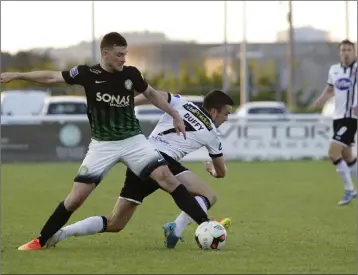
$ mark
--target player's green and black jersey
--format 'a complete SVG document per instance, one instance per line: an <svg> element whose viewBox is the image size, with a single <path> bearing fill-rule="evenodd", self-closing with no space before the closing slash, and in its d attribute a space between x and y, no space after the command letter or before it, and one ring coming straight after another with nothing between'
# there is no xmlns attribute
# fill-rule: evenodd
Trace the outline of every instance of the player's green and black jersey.
<svg viewBox="0 0 358 275"><path fill-rule="evenodd" d="M147 89L148 85L140 72L136 67L128 66L124 66L123 70L112 73L106 71L99 65L91 67L84 65L79 65L68 71L63 71L62 74L66 82L71 85L75 84L82 85L85 90L87 101L87 114L88 116L93 138L99 141L106 141L123 140L142 133L134 111L134 92L142 93Z"/></svg>

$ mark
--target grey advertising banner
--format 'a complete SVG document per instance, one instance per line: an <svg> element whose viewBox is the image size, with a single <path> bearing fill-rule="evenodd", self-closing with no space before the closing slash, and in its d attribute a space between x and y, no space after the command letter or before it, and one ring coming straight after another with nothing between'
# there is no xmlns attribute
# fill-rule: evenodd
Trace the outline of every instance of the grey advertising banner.
<svg viewBox="0 0 358 275"><path fill-rule="evenodd" d="M87 151L88 145L90 141L90 130L88 122L70 122L66 123L52 122L44 122L40 124L16 125L1 125L1 160L3 163L14 162L51 162L74 161L81 161L84 157ZM141 122L143 133L147 136L154 128L156 122Z"/></svg>

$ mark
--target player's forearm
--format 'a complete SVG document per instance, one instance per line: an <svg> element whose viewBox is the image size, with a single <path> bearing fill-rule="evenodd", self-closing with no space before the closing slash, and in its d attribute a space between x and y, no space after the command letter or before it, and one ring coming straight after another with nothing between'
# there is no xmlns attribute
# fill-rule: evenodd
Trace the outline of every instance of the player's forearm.
<svg viewBox="0 0 358 275"><path fill-rule="evenodd" d="M207 169L208 171L213 177L218 178L224 178L226 175L227 169L225 163L219 163L221 164L215 163L215 160L213 160L213 165L209 162L207 162Z"/></svg>
<svg viewBox="0 0 358 275"><path fill-rule="evenodd" d="M334 95L333 90L334 89L330 86L327 86L320 96L318 97L317 101L321 103L322 104L323 104Z"/></svg>
<svg viewBox="0 0 358 275"><path fill-rule="evenodd" d="M17 73L17 75L16 79L19 79L34 82L46 84L51 83L57 82L58 74L60 72L48 71L32 71L34 72Z"/></svg>
<svg viewBox="0 0 358 275"><path fill-rule="evenodd" d="M134 98L134 105L136 106L150 104L151 102L142 94L139 95Z"/></svg>

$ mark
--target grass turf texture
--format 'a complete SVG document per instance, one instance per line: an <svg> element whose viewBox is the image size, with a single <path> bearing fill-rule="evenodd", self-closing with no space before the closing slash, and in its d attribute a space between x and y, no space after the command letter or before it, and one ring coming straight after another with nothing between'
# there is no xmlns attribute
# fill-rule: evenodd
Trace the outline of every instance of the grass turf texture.
<svg viewBox="0 0 358 275"><path fill-rule="evenodd" d="M163 235L161 227L165 222L174 220L179 211L169 195L160 190L147 199L138 210L126 229L118 234L98 234L93 236L73 238L59 244L56 248L38 251L17 251L17 247L37 236L44 222L63 198L67 195L71 188L73 177L78 168L78 164L54 164L2 165L2 242L1 265L2 273L90 274L119 273L167 273L204 273L209 274L232 273L277 273L285 274L294 273L343 274L356 273L356 233L357 201L341 208L337 203L343 193L342 184L330 162L262 162L248 163L232 162L228 164L228 174L225 180L217 180L208 175L201 163L187 163L188 167L198 174L217 192L219 200L209 214L218 218L231 217L233 224L228 236L227 248L222 251L200 251L196 246L194 239L195 225L190 226L184 233L185 244L178 242L177 249L169 251L163 247ZM109 174L80 210L71 217L70 223L95 215L105 215L111 211L123 183L124 165L117 165Z"/></svg>

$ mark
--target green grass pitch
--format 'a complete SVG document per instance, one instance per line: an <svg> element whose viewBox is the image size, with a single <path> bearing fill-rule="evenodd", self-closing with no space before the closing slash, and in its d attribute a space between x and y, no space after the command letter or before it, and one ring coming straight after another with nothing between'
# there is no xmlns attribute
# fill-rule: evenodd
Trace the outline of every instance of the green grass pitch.
<svg viewBox="0 0 358 275"><path fill-rule="evenodd" d="M168 251L163 246L163 235L161 227L165 222L174 220L179 211L170 196L161 191L148 198L138 210L126 229L118 234L99 234L87 237L72 238L59 244L56 248L38 251L17 251L17 247L37 236L43 224L60 201L67 195L71 188L73 177L78 168L78 164L12 164L2 165L1 229L2 236L1 273L86 274L130 273L165 274L196 273L216 274L225 273L237 274L241 273L292 274L314 273L319 274L352 274L357 272L356 266L357 204L356 200L349 205L340 208L337 203L343 192L342 184L335 170L329 162L293 161L295 162L229 162L227 178L220 180L212 178L200 163L187 163L188 167L201 176L218 193L218 201L208 214L217 218L230 217L233 223L229 231L226 249L222 251L201 251L195 246L194 233L196 226L192 225L184 233L185 243L178 243L177 249ZM123 184L124 165L117 165L109 174L80 210L71 217L70 223L94 215L105 215L111 211Z"/></svg>

